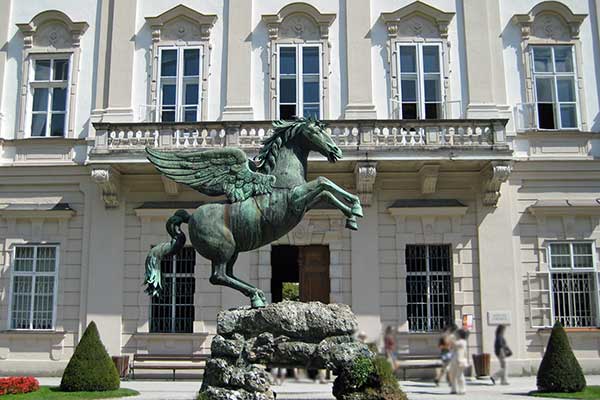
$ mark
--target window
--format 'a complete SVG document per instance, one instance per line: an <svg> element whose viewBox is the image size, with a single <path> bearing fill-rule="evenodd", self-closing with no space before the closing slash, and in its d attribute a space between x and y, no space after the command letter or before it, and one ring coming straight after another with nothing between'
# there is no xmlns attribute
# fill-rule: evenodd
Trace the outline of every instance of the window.
<svg viewBox="0 0 600 400"><path fill-rule="evenodd" d="M59 57L54 58L32 58L31 63L32 69L31 73L30 88L32 97L31 106L31 115L30 134L32 137L65 136L67 120L69 75L69 66L70 62L69 58Z"/></svg>
<svg viewBox="0 0 600 400"><path fill-rule="evenodd" d="M162 294L158 297L152 297L150 331L157 333L192 333L195 316L194 305L195 279L194 275L195 259L195 250L191 247L184 247L181 251L171 257L163 258L161 266L164 284Z"/></svg>
<svg viewBox="0 0 600 400"><path fill-rule="evenodd" d="M164 122L192 122L200 120L201 112L200 106L201 100L201 48L160 48L160 62L159 85L160 91L157 117Z"/></svg>
<svg viewBox="0 0 600 400"><path fill-rule="evenodd" d="M437 119L442 118L442 85L441 62L441 45L433 43L419 43L415 44L399 44L398 52L399 56L398 93L400 105L400 119Z"/></svg>
<svg viewBox="0 0 600 400"><path fill-rule="evenodd" d="M407 312L410 332L426 332L439 331L452 321L452 297L451 250L449 245L407 245L405 250L407 274L406 281L407 303Z"/></svg>
<svg viewBox="0 0 600 400"><path fill-rule="evenodd" d="M596 268L594 254L595 250L592 242L558 242L549 244L549 250L552 310L554 315L554 319L559 321L564 327L592 327L598 324L597 298L598 294Z"/></svg>
<svg viewBox="0 0 600 400"><path fill-rule="evenodd" d="M56 293L56 279L58 267L58 247L47 245L31 245L23 246L19 245L14 248L12 282L11 309L10 323L11 329L33 329L48 330L53 328Z"/></svg>
<svg viewBox="0 0 600 400"><path fill-rule="evenodd" d="M537 117L539 129L578 129L578 113L576 89L576 77L573 53L573 46L561 45L563 46L531 46Z"/></svg>
<svg viewBox="0 0 600 400"><path fill-rule="evenodd" d="M321 47L313 45L280 45L279 49L278 110L278 119L288 120L298 116L321 118L321 100L320 90L321 84L320 57Z"/></svg>

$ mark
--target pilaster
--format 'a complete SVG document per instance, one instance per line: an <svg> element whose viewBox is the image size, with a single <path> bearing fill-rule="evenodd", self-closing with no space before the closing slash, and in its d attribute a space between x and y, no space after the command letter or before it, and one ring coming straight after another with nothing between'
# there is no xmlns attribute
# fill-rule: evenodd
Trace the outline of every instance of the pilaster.
<svg viewBox="0 0 600 400"><path fill-rule="evenodd" d="M502 45L500 35L503 29L500 22L499 3L495 0L463 0L464 29L468 90L467 118L499 118L503 117L512 118L510 108L507 104L504 68L502 53ZM487 29L481 29L482 25Z"/></svg>
<svg viewBox="0 0 600 400"><path fill-rule="evenodd" d="M376 110L373 102L372 85L372 65L370 32L371 22L371 0L345 0L345 12L346 46L348 74L347 78L348 90L348 103L345 109L345 119L373 119L377 117Z"/></svg>
<svg viewBox="0 0 600 400"><path fill-rule="evenodd" d="M360 219L359 230L351 233L351 289L352 309L357 317L359 324L359 330L367 333L367 342L378 342L382 333L380 310L380 291L379 252L378 209L377 194L373 193L372 206L363 208L364 218Z"/></svg>
<svg viewBox="0 0 600 400"><path fill-rule="evenodd" d="M4 47L8 39L8 32L10 25L11 6L12 2L10 1L0 2L0 47ZM4 104L3 100L5 71L7 59L7 51L0 51L0 138L8 139L3 133L2 121L4 120Z"/></svg>
<svg viewBox="0 0 600 400"><path fill-rule="evenodd" d="M135 45L133 38L136 34L136 22L137 0L121 0L109 2L103 2L101 13L100 36L100 44L97 75L98 88L105 87L97 92L96 107L92 114L93 121L127 122L133 120L132 96L133 84L133 72ZM104 3L110 3L106 7Z"/></svg>
<svg viewBox="0 0 600 400"><path fill-rule="evenodd" d="M87 282L82 282L82 285L87 285L86 311L85 326L94 320L98 327L101 338L110 355L121 355L122 318L123 308L123 284L125 255L124 251L125 241L125 208L123 204L115 208L106 208L102 200L101 189L98 185L88 185L86 193L86 204L90 204L89 210L92 216L85 221L90 225L84 227L84 231L89 235L87 266Z"/></svg>
<svg viewBox="0 0 600 400"><path fill-rule="evenodd" d="M226 102L222 116L222 120L252 120L254 116L251 101L251 92L252 70L248 61L251 56L251 45L250 36L252 29L252 0L229 0L227 24L227 69Z"/></svg>

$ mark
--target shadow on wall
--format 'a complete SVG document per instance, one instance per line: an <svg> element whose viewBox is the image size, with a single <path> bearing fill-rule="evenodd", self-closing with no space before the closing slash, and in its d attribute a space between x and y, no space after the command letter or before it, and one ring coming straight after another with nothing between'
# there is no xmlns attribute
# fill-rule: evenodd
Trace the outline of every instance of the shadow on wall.
<svg viewBox="0 0 600 400"><path fill-rule="evenodd" d="M599 0L588 0L588 8L590 12L589 17L588 17L591 22L592 35L594 43L592 44L594 63L596 86L597 100L600 104L600 35L598 23L600 23L599 17L597 14L596 2ZM591 120L592 121L590 130L594 132L600 132L600 109L592 110L588 109L588 111L595 111L595 114ZM588 118L592 116L589 114Z"/></svg>

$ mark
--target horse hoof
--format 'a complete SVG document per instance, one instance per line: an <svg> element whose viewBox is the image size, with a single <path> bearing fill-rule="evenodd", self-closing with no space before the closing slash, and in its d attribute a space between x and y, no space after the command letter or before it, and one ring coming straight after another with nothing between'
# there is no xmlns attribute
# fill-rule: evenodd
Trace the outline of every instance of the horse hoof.
<svg viewBox="0 0 600 400"><path fill-rule="evenodd" d="M263 293L255 292L251 299L251 307L254 308L263 308L266 306L266 302L265 297Z"/></svg>
<svg viewBox="0 0 600 400"><path fill-rule="evenodd" d="M358 230L358 226L356 220L352 219L347 219L346 222L346 228L353 230Z"/></svg>
<svg viewBox="0 0 600 400"><path fill-rule="evenodd" d="M355 216L363 218L363 212L362 207L359 203L352 206L351 211L351 213Z"/></svg>

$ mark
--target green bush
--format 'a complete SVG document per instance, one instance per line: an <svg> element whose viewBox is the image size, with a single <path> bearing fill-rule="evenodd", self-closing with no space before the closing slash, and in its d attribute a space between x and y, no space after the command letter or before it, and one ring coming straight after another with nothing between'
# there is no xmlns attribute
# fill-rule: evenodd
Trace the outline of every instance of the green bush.
<svg viewBox="0 0 600 400"><path fill-rule="evenodd" d="M390 363L383 357L376 357L372 359L361 357L356 359L351 367L342 370L334 382L333 389L334 396L339 400L406 400L407 398L400 388Z"/></svg>
<svg viewBox="0 0 600 400"><path fill-rule="evenodd" d="M60 387L61 390L70 392L81 391L104 391L115 390L120 387L120 381L118 372L100 339L98 331L93 320L88 326L77 346L63 374Z"/></svg>
<svg viewBox="0 0 600 400"><path fill-rule="evenodd" d="M561 324L557 321L552 330L546 350L538 371L537 378L537 386L539 391L544 392L560 392L569 393L582 391L586 386L586 382L581 368L571 349L566 333Z"/></svg>

